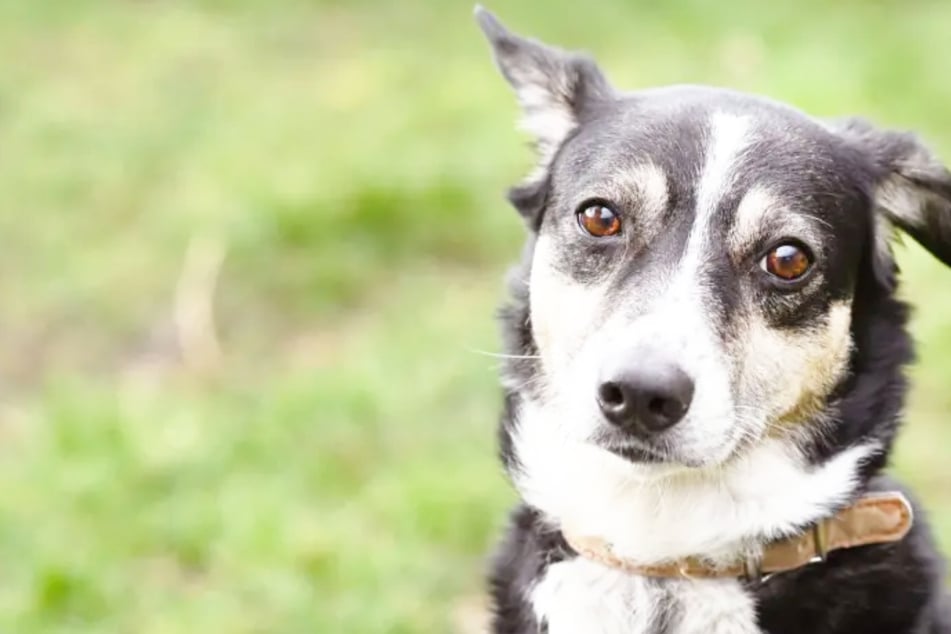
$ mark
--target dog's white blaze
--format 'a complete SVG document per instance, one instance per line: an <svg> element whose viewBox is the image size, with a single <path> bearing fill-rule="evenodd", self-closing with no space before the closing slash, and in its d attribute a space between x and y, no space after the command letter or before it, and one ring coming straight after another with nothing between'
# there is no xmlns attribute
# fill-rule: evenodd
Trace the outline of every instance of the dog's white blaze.
<svg viewBox="0 0 951 634"><path fill-rule="evenodd" d="M725 459L739 438L733 438L736 429L728 357L710 323L709 312L717 310L704 296L698 285L696 272L688 268L681 268L646 315L625 324L624 312L617 314L604 327L605 333L615 334L601 338L602 356L607 356L613 346L641 352L648 348L661 354L684 370L695 381L695 391L686 418L665 434L676 456L691 464L708 464Z"/></svg>
<svg viewBox="0 0 951 634"><path fill-rule="evenodd" d="M707 315L718 310L700 284L705 279L707 256L713 249L723 248L710 244L711 224L722 195L729 190L735 177L735 163L750 141L750 121L746 118L716 111L711 117L706 158L698 187L695 217L682 258L668 288L647 315L630 328L641 341L648 341L668 353L695 382L694 397L685 419L670 432L670 441L684 459L696 463L710 463L725 459L747 431L742 424L746 418L737 416L731 396L731 372L727 355Z"/></svg>
<svg viewBox="0 0 951 634"><path fill-rule="evenodd" d="M790 442L769 438L723 465L692 469L634 464L592 444L562 433L573 413L556 406L525 402L518 413L513 439L520 466L513 479L524 500L547 515L556 525L580 535L595 536L610 541L618 554L647 565L693 555L703 555L715 560L730 561L758 545L749 541L754 534L767 539L794 532L797 528L828 513L831 508L846 501L854 491L858 467L879 448L869 445L852 447L819 466L809 466Z"/></svg>
<svg viewBox="0 0 951 634"><path fill-rule="evenodd" d="M706 233L710 218L715 211L723 193L728 190L735 176L734 166L737 160L750 141L750 122L748 118L723 112L714 112L710 120L710 132L706 158L697 193L697 215L693 227L691 242L696 242L695 237L702 237Z"/></svg>

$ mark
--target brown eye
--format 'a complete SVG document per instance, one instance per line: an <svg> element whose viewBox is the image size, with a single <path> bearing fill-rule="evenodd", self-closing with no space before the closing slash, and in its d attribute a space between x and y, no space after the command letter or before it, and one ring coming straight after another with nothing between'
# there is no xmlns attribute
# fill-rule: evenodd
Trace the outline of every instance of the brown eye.
<svg viewBox="0 0 951 634"><path fill-rule="evenodd" d="M620 219L613 210L606 206L601 204L592 204L581 209L577 214L579 226L588 234L594 237L606 237L615 235L619 233L621 228L621 223Z"/></svg>
<svg viewBox="0 0 951 634"><path fill-rule="evenodd" d="M795 281L803 277L810 269L812 265L812 258L804 248L788 242L774 248L765 256L761 263L762 268L770 274L784 281Z"/></svg>

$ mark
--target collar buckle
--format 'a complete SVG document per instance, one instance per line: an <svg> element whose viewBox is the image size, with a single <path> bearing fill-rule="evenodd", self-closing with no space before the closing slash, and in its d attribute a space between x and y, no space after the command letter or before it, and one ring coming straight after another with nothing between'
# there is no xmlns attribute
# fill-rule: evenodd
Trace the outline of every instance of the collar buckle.
<svg viewBox="0 0 951 634"><path fill-rule="evenodd" d="M815 553L808 563L811 564L826 562L828 553L828 528L826 520L821 520L812 527L813 541Z"/></svg>
<svg viewBox="0 0 951 634"><path fill-rule="evenodd" d="M772 577L772 574L764 574L762 568L763 558L761 553L755 554L750 553L745 557L743 564L744 573L743 577L748 582L756 585L760 585Z"/></svg>

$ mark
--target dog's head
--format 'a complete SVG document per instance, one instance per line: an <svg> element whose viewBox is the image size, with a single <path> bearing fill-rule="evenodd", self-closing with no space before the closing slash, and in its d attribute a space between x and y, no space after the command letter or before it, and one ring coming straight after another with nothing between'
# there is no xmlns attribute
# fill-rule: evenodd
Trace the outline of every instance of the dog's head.
<svg viewBox="0 0 951 634"><path fill-rule="evenodd" d="M895 272L889 244L895 226L951 265L951 174L912 135L878 130L859 120L820 121L783 104L730 91L703 87L674 87L629 93L616 91L592 61L510 33L489 13L476 11L503 75L514 89L524 112L524 126L536 139L540 166L526 182L512 190L510 200L527 221L531 235L526 273L528 337L514 351L538 359L519 362L532 369L510 379L510 388L524 396L521 415L530 410L547 421L544 433L563 442L586 443L648 469L715 467L768 439L784 438L794 443L835 436L836 407L853 380L859 349L855 323L875 292L891 296Z"/></svg>

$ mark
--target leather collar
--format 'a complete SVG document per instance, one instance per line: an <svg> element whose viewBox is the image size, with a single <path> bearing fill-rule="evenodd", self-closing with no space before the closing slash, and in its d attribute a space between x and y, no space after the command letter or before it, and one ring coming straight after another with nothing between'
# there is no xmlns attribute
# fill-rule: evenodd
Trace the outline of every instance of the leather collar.
<svg viewBox="0 0 951 634"><path fill-rule="evenodd" d="M605 565L628 573L652 577L673 578L743 578L753 581L762 581L774 574L800 568L807 565L824 561L828 552L867 545L898 542L910 531L913 521L913 510L907 498L899 492L878 492L867 494L834 515L819 521L811 530L767 544L760 555L731 564L718 566L697 556L653 565L645 565L615 555L610 544L600 538L564 533L565 540L580 555Z"/></svg>

